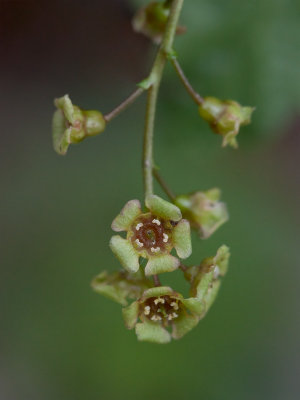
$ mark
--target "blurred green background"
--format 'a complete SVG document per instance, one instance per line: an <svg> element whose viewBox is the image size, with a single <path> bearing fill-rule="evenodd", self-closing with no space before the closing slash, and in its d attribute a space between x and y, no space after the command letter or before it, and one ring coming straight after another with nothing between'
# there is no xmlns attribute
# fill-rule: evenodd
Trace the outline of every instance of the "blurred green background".
<svg viewBox="0 0 300 400"><path fill-rule="evenodd" d="M120 266L108 247L111 222L127 200L142 197L141 153L145 100L141 99L128 111L112 122L104 134L72 147L66 157L58 157L51 148L51 124L54 97L69 93L75 104L108 112L132 92L135 83L147 76L155 51L147 39L132 32L130 22L136 6L147 3L142 1L2 1L0 5L1 61L1 147L0 170L1 180L0 227L1 265L0 398L4 400L26 400L167 399L245 400L252 399L293 400L299 398L299 339L300 333L299 300L300 108L299 30L300 2L290 0L190 0L185 2L181 23L187 26L187 33L177 38L175 46L185 72L201 94L235 99L245 105L257 106L251 126L243 128L238 138L239 150L221 149L221 138L210 132L170 67L166 71L160 95L155 140L155 158L165 178L177 194L219 186L230 211L231 220L208 240L200 243L193 237L194 252L189 262L193 264L210 255L224 242L231 247L232 255L229 272L224 281L218 299L206 318L182 340L164 346L138 343L134 334L123 326L120 307L92 292L89 285L92 277L103 269L114 270ZM164 274L162 282L179 286L180 272L175 272L175 279Z"/></svg>

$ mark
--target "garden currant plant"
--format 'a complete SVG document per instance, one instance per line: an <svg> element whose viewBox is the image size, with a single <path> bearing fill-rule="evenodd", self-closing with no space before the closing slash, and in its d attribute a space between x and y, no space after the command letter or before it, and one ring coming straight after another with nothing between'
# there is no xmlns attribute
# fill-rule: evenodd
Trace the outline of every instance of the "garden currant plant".
<svg viewBox="0 0 300 400"><path fill-rule="evenodd" d="M224 245L219 248L215 256L206 258L197 265L188 266L181 262L192 254L191 228L195 229L201 239L209 238L228 218L227 206L220 199L221 194L219 189L199 190L193 193L175 196L162 178L153 162L153 136L158 94L163 72L167 62L171 63L187 91L197 106L200 116L209 124L213 131L223 137L223 146L229 145L236 148L237 144L236 138L242 125L249 124L254 107L244 107L232 100L220 100L211 96L203 98L193 88L182 70L172 46L176 33L182 33L184 29L178 26L178 22L184 0L168 0L154 2L138 10L133 20L134 29L150 38L159 48L149 76L137 85L137 89L123 103L106 115L94 110L86 111L72 104L68 94L55 100L56 110L53 117L53 143L55 151L62 155L66 154L70 144L77 143L88 137L102 133L110 122L145 92L147 93L143 154L144 206L137 200L129 200L112 223L112 230L121 234L113 235L110 241L110 248L124 269L112 272L104 271L93 279L92 288L97 292L109 298L123 306L123 316L126 328L135 329L138 340L159 343L166 343L172 339L179 339L195 327L206 314L216 298L222 278L227 272L230 253L228 247ZM187 298L170 287L161 284L159 275L169 273L179 268L190 287ZM168 201L156 195L153 188L154 177L169 198Z"/></svg>

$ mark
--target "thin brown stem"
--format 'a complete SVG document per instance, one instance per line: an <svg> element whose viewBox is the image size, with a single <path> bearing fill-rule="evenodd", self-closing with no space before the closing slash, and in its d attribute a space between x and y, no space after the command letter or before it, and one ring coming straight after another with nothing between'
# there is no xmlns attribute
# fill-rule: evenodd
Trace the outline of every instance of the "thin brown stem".
<svg viewBox="0 0 300 400"><path fill-rule="evenodd" d="M175 194L172 191L161 176L158 171L154 168L153 170L153 174L155 178L161 187L172 202L174 202L176 198Z"/></svg>
<svg viewBox="0 0 300 400"><path fill-rule="evenodd" d="M200 105L203 104L204 100L194 89L188 80L183 71L179 63L176 58L172 58L171 61L171 62L175 69L179 77L185 88L196 104Z"/></svg>
<svg viewBox="0 0 300 400"><path fill-rule="evenodd" d="M155 285L157 287L162 286L162 285L161 283L158 275L153 275L154 286Z"/></svg>
<svg viewBox="0 0 300 400"><path fill-rule="evenodd" d="M138 88L124 101L122 103L109 113L104 116L105 121L108 122L109 122L116 117L124 110L136 100L144 91L144 89L142 88Z"/></svg>

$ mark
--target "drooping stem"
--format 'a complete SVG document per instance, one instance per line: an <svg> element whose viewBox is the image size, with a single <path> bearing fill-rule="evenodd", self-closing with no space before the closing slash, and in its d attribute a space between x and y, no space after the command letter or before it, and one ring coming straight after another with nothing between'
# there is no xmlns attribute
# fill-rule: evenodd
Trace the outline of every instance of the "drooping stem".
<svg viewBox="0 0 300 400"><path fill-rule="evenodd" d="M200 105L203 104L204 100L194 89L188 80L183 71L179 63L176 58L171 58L171 62L174 67L176 72L184 86L188 93L192 98L196 104Z"/></svg>
<svg viewBox="0 0 300 400"><path fill-rule="evenodd" d="M162 286L158 275L153 275L153 277L154 285L158 287L161 286Z"/></svg>
<svg viewBox="0 0 300 400"><path fill-rule="evenodd" d="M173 0L165 32L151 71L150 75L143 84L148 90L148 97L147 102L144 135L143 162L143 167L145 199L153 193L153 142L154 126L157 100L160 84L167 59L167 55L171 53L177 25L184 0Z"/></svg>
<svg viewBox="0 0 300 400"><path fill-rule="evenodd" d="M163 190L172 202L174 202L176 198L176 196L175 195L167 184L157 170L157 169L154 168L153 170L153 174L155 178Z"/></svg>
<svg viewBox="0 0 300 400"><path fill-rule="evenodd" d="M144 89L142 88L138 88L124 101L122 103L109 113L104 116L105 121L108 122L109 122L116 117L130 105L144 92Z"/></svg>

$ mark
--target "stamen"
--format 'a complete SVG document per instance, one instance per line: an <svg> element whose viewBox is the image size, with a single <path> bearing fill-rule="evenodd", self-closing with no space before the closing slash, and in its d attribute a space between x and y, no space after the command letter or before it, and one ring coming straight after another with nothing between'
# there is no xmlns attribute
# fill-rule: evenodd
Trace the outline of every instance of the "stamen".
<svg viewBox="0 0 300 400"><path fill-rule="evenodd" d="M162 298L158 298L154 300L155 305L156 305L160 303L164 304L165 302L166 301Z"/></svg>
<svg viewBox="0 0 300 400"><path fill-rule="evenodd" d="M153 219L152 222L153 223L158 225L159 227L161 224L161 222L157 219Z"/></svg>
<svg viewBox="0 0 300 400"><path fill-rule="evenodd" d="M160 251L160 247L155 247L157 248L151 247L151 252L156 253Z"/></svg>
<svg viewBox="0 0 300 400"><path fill-rule="evenodd" d="M144 246L142 242L141 243L139 239L136 239L135 241L138 246L139 247L143 247Z"/></svg>
<svg viewBox="0 0 300 400"><path fill-rule="evenodd" d="M172 313L173 318L177 318L178 316L178 314L174 312L173 315Z"/></svg>
<svg viewBox="0 0 300 400"><path fill-rule="evenodd" d="M177 302L172 302L170 305L176 310L178 310L179 307Z"/></svg>
<svg viewBox="0 0 300 400"><path fill-rule="evenodd" d="M144 314L147 315L151 314L150 313L150 306L145 306L144 310Z"/></svg>
<svg viewBox="0 0 300 400"><path fill-rule="evenodd" d="M166 243L168 242L169 236L165 233L163 233L163 242Z"/></svg>
<svg viewBox="0 0 300 400"><path fill-rule="evenodd" d="M169 314L168 316L168 320L171 321L173 318L172 314Z"/></svg>
<svg viewBox="0 0 300 400"><path fill-rule="evenodd" d="M153 315L151 318L152 321L158 321L162 320L161 316L157 315Z"/></svg>
<svg viewBox="0 0 300 400"><path fill-rule="evenodd" d="M136 230L139 231L139 230L143 225L143 223L138 223L136 226Z"/></svg>

